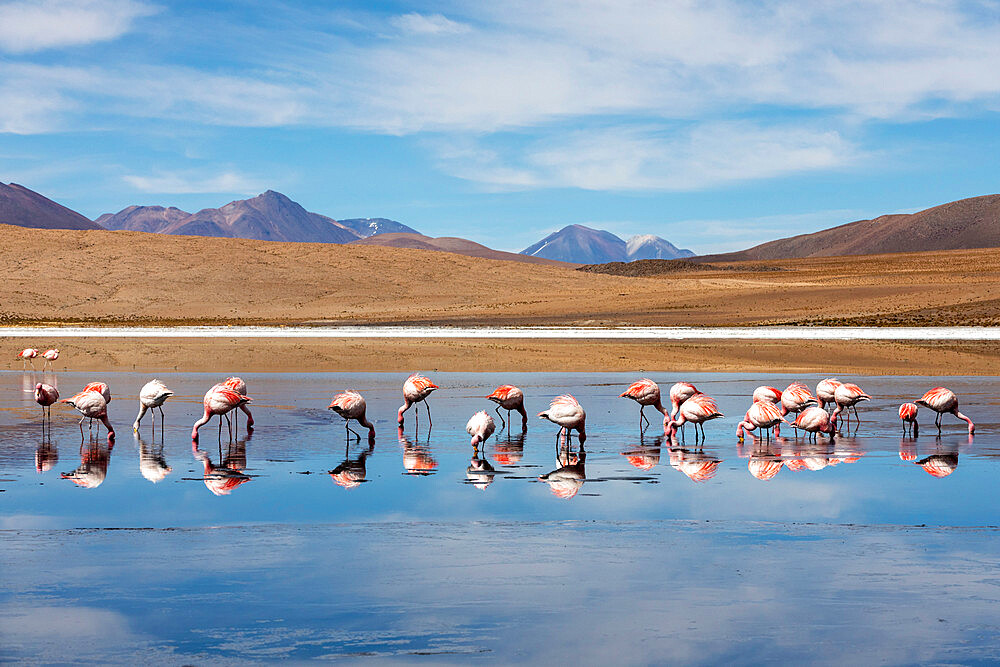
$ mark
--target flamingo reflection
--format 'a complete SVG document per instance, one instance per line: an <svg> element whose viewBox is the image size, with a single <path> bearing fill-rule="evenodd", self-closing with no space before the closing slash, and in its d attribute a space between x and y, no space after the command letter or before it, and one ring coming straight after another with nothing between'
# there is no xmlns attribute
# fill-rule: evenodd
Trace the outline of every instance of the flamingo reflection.
<svg viewBox="0 0 1000 667"><path fill-rule="evenodd" d="M353 459L350 455L350 443L345 448L345 460L332 470L328 472L334 483L343 488L350 489L356 488L366 481L366 458L374 452L374 440L370 438L367 448L363 450Z"/></svg>
<svg viewBox="0 0 1000 667"><path fill-rule="evenodd" d="M548 483L552 494L560 498L567 499L574 497L582 487L586 479L585 468L586 453L581 443L575 452L567 441L563 443L557 454L557 462L561 466L547 474L539 476L539 480Z"/></svg>
<svg viewBox="0 0 1000 667"><path fill-rule="evenodd" d="M669 451L670 465L696 483L706 482L715 476L722 460L710 452L705 452L701 446L689 449L677 445L676 439L672 439Z"/></svg>
<svg viewBox="0 0 1000 667"><path fill-rule="evenodd" d="M407 474L414 475L432 475L438 464L433 457L430 448L426 445L412 442L404 433L403 428L398 427L398 439L403 451L403 464Z"/></svg>
<svg viewBox="0 0 1000 667"><path fill-rule="evenodd" d="M660 462L662 437L657 437L647 444L640 438L639 444L621 453L623 454L631 465L640 470L646 471L650 470Z"/></svg>
<svg viewBox="0 0 1000 667"><path fill-rule="evenodd" d="M479 447L476 447L472 458L466 472L466 478L469 483L481 490L485 490L489 485L493 483L496 473L495 469L485 457L481 455Z"/></svg>
<svg viewBox="0 0 1000 667"><path fill-rule="evenodd" d="M943 443L941 438L937 438L935 444L933 453L917 460L916 452L914 448L914 463L920 466L930 475L936 478L944 478L954 473L958 466L959 460L959 443ZM972 444L973 436L970 432L968 442Z"/></svg>
<svg viewBox="0 0 1000 667"><path fill-rule="evenodd" d="M59 459L57 447L46 435L38 445L35 452L35 463L37 473L43 473L52 470Z"/></svg>
<svg viewBox="0 0 1000 667"><path fill-rule="evenodd" d="M220 444L219 458L222 463L218 466L214 465L206 452L198 448L197 440L192 440L192 454L197 460L201 461L204 467L203 474L205 486L216 496L230 495L235 488L250 481L251 477L242 472L246 467L246 439L227 444L227 456L223 458Z"/></svg>
<svg viewBox="0 0 1000 667"><path fill-rule="evenodd" d="M751 443L747 445L739 444L738 449L739 456L748 458L748 470L752 476L762 481L767 481L772 479L782 470L783 462L781 458L782 444L787 444L787 438L776 437L773 441L767 441L751 434Z"/></svg>
<svg viewBox="0 0 1000 667"><path fill-rule="evenodd" d="M80 450L81 464L74 470L67 473L61 473L61 478L70 480L81 487L91 489L100 486L106 479L111 454L114 444L114 439L109 436L107 441L93 439L86 443L81 445Z"/></svg>
<svg viewBox="0 0 1000 667"><path fill-rule="evenodd" d="M139 447L139 467L141 475L149 481L155 484L163 480L172 470L165 460L163 451L164 447L162 440L159 444L151 444L147 442L142 438L134 434Z"/></svg>
<svg viewBox="0 0 1000 667"><path fill-rule="evenodd" d="M506 439L494 438L493 445L493 453L492 457L495 462L500 465L514 465L521 461L523 457L525 435L523 432L512 436L508 428Z"/></svg>

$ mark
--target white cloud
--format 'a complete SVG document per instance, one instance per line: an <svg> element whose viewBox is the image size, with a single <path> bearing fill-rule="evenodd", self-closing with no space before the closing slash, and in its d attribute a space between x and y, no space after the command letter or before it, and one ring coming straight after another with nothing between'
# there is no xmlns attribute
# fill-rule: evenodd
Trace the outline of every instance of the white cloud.
<svg viewBox="0 0 1000 667"><path fill-rule="evenodd" d="M266 189L262 182L238 173L229 171L218 174L209 174L190 172L159 172L150 176L130 175L123 176L124 181L141 192L161 194L186 194L215 193L238 194L256 194Z"/></svg>
<svg viewBox="0 0 1000 667"><path fill-rule="evenodd" d="M442 167L454 175L490 186L512 189L531 187L570 187L591 190L696 190L736 181L760 179L804 171L842 167L857 159L858 151L837 132L796 126L763 126L746 122L715 122L695 125L685 130L671 131L654 128L618 128L578 131L537 142L511 156L504 156L494 150L477 150L474 144L461 148L446 146L439 155Z"/></svg>
<svg viewBox="0 0 1000 667"><path fill-rule="evenodd" d="M148 4L131 0L17 0L0 4L0 51L15 53L25 53L60 47L75 46L116 39L130 30L136 19L156 13L158 9Z"/></svg>
<svg viewBox="0 0 1000 667"><path fill-rule="evenodd" d="M414 12L390 18L390 23L402 31L410 33L435 35L450 34L460 34L470 31L470 26L451 20L440 14L427 15Z"/></svg>

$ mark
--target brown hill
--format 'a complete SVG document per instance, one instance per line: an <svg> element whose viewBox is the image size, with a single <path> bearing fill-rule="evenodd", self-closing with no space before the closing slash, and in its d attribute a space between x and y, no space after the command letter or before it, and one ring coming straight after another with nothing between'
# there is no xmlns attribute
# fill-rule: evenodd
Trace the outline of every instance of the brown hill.
<svg viewBox="0 0 1000 667"><path fill-rule="evenodd" d="M175 207L151 206L138 206L132 205L115 214L106 213L94 220L106 229L115 230L137 231L157 233L166 227L192 215Z"/></svg>
<svg viewBox="0 0 1000 667"><path fill-rule="evenodd" d="M416 233L384 233L359 240L353 241L351 245L376 245L390 247L440 251L481 258L558 266L571 268L579 265L560 261L495 250L488 247L466 239L455 237L429 237Z"/></svg>
<svg viewBox="0 0 1000 667"><path fill-rule="evenodd" d="M821 231L768 242L743 251L698 257L699 261L731 261L890 253L1000 247L1000 195L994 194L955 201L915 213L886 215L870 220L856 221Z"/></svg>
<svg viewBox="0 0 1000 667"><path fill-rule="evenodd" d="M82 322L107 323L442 323L492 325L656 325L675 326L781 324L922 325L1000 325L1000 248L848 257L823 257L766 262L784 270L770 271L709 268L675 272L656 277L626 277L580 272L564 265L524 264L448 253L360 244L280 243L228 238L204 238L117 231L43 230L1 225L0 265L5 267L5 291L0 307L0 323Z"/></svg>
<svg viewBox="0 0 1000 667"><path fill-rule="evenodd" d="M7 185L0 183L0 223L24 227L44 229L102 229L102 227L84 216L53 201L29 189L14 183Z"/></svg>

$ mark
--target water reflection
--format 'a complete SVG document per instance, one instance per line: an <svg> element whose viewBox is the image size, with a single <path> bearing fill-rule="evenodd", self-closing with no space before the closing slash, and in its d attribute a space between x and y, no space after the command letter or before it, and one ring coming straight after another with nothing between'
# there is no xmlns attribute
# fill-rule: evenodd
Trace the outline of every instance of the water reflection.
<svg viewBox="0 0 1000 667"><path fill-rule="evenodd" d="M669 458L671 467L685 475L694 482L705 482L714 478L723 460L713 453L704 451L703 445L692 448L685 448L678 445L676 439L672 439L669 450Z"/></svg>
<svg viewBox="0 0 1000 667"><path fill-rule="evenodd" d="M374 440L369 440L367 447L354 458L350 457L350 442L345 448L345 460L328 473L334 483L343 488L350 489L356 488L366 481L367 470L366 465L366 460L374 451Z"/></svg>
<svg viewBox="0 0 1000 667"><path fill-rule="evenodd" d="M466 472L466 481L481 490L485 490L489 485L493 483L496 473L495 469L480 451L477 446Z"/></svg>
<svg viewBox="0 0 1000 667"><path fill-rule="evenodd" d="M139 467L141 475L146 479L154 484L163 480L172 470L165 460L163 440L158 444L150 444L141 437L134 433L139 450Z"/></svg>
<svg viewBox="0 0 1000 667"><path fill-rule="evenodd" d="M428 443L424 444L415 443L406 436L402 427L398 427L398 440L403 452L403 464L407 474L424 476L433 474L438 465L432 454ZM427 437L429 441L430 432L428 430ZM418 438L419 434L414 436Z"/></svg>
<svg viewBox="0 0 1000 667"><path fill-rule="evenodd" d="M738 446L738 455L743 458L748 458L748 470L755 477L763 481L773 479L784 467L793 472L817 471L844 463L854 463L864 456L864 445L858 438L826 438L818 437L817 439L776 437L771 441L764 441L755 437L750 444Z"/></svg>
<svg viewBox="0 0 1000 667"><path fill-rule="evenodd" d="M547 474L541 475L538 479L549 484L551 492L559 498L568 499L574 497L582 487L586 479L585 465L586 453L581 443L575 451L572 447L572 439L561 443L555 460L560 467Z"/></svg>
<svg viewBox="0 0 1000 667"><path fill-rule="evenodd" d="M493 450L493 460L500 465L514 465L521 461L524 455L525 439L525 432L512 435L507 428L505 438L494 438L492 446Z"/></svg>
<svg viewBox="0 0 1000 667"><path fill-rule="evenodd" d="M661 455L661 445L663 441L663 437L659 436L647 444L641 436L638 444L622 452L622 454L632 466L640 470L647 471L652 469L659 463Z"/></svg>
<svg viewBox="0 0 1000 667"><path fill-rule="evenodd" d="M201 461L204 467L203 474L205 486L216 496L229 495L238 487L250 481L251 477L242 472L247 466L246 451L246 443L250 436L227 444L225 459L222 451L223 445L219 444L219 458L222 463L218 466L213 464L209 455L204 451L199 449L197 441L192 441L192 454L197 460Z"/></svg>
<svg viewBox="0 0 1000 667"><path fill-rule="evenodd" d="M109 437L107 441L92 439L80 446L81 463L75 470L61 474L61 478L70 480L81 487L91 489L100 486L105 480L107 476L111 453L114 446L114 439Z"/></svg>
<svg viewBox="0 0 1000 667"><path fill-rule="evenodd" d="M945 442L938 436L934 443L933 451L922 458L913 462L921 467L931 476L937 478L944 478L955 472L959 463L959 442ZM973 436L969 435L969 443L971 444Z"/></svg>
<svg viewBox="0 0 1000 667"><path fill-rule="evenodd" d="M56 446L46 434L39 443L35 451L35 464L37 473L43 473L52 470L59 459L58 450Z"/></svg>

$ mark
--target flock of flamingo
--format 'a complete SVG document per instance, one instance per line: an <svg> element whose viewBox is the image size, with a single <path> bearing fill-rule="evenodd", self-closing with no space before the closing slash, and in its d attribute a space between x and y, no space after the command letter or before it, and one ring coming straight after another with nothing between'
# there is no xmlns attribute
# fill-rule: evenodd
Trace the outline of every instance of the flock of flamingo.
<svg viewBox="0 0 1000 667"><path fill-rule="evenodd" d="M832 436L839 430L838 420L849 424L851 412L859 423L857 404L872 399L858 385L829 378L818 382L814 396L806 385L796 382L783 389L762 385L753 391L751 405L737 426L736 434L742 440L745 432L760 430L769 437L772 430L777 437L782 424L804 431L813 439L820 433ZM650 423L643 410L648 406L662 413L663 436L672 437L688 422L694 425L696 442L700 431L704 439L704 423L723 417L714 399L688 382L676 382L669 390L670 412L663 406L659 384L645 377L633 383L619 396L639 403L640 430ZM246 414L248 430L254 425L246 383L240 377L230 377L208 389L203 399L203 415L193 424L191 438L197 442L199 429L218 416L220 439L223 417L228 421L231 438L233 425L228 415L238 409ZM902 403L898 412L905 431L918 429L917 416L920 405L937 413L935 424L940 432L942 415L951 414L967 423L969 434L974 433L975 426L971 419L959 411L958 397L946 387L935 387L913 402ZM110 388L104 382L92 382L72 397L61 400L81 413L80 429L85 419L97 420L107 428L109 437L114 437L114 430L107 416L107 408L112 399ZM586 439L586 412L574 396L565 394L552 399L548 408L536 415L559 426L557 437L576 431L581 445ZM358 391L346 391L335 396L328 407L344 419L345 429L360 439L360 434L349 427L352 420L367 430L369 439L374 440L376 427L366 418L367 403ZM403 403L397 411L397 424L402 428L405 412L423 402L430 424L431 416L427 398L440 387L423 375L413 373L402 384ZM528 427L523 390L511 385L501 385L485 398L496 403L496 413L505 429L512 410L521 414L523 430ZM155 378L145 384L139 392L139 411L132 428L137 432L142 419L149 410L159 410L162 428L164 403L175 394ZM481 409L469 419L466 428L474 447L484 442L497 430L493 416ZM35 388L35 400L50 419L50 408L59 398L59 391L49 384L38 383ZM26 348L17 355L28 362L38 356L38 349ZM50 350L42 355L48 363L58 358L58 350ZM796 418L790 423L786 417L793 414ZM505 420L500 409L508 412Z"/></svg>

